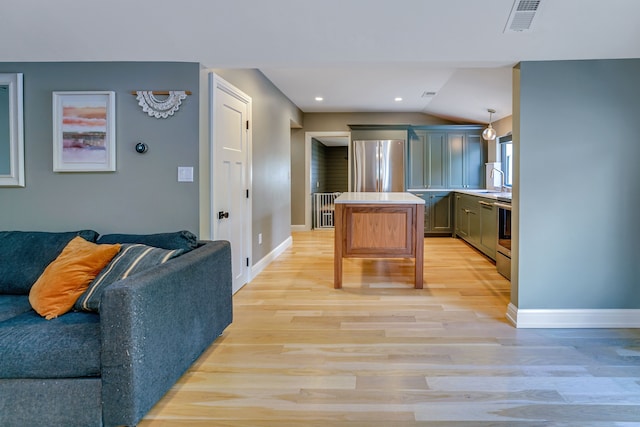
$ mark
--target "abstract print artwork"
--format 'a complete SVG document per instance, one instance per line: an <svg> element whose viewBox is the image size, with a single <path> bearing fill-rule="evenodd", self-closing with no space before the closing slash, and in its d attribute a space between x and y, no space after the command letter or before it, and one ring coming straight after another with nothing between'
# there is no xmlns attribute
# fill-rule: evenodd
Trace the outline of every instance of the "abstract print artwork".
<svg viewBox="0 0 640 427"><path fill-rule="evenodd" d="M105 91L93 92L53 92L53 124L54 128L53 143L53 170L57 172L90 172L115 171L115 92Z"/></svg>

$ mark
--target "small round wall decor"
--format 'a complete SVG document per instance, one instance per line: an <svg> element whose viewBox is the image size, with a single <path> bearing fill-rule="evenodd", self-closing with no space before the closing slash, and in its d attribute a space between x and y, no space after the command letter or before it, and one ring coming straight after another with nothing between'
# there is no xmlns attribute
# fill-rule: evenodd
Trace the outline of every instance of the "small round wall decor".
<svg viewBox="0 0 640 427"><path fill-rule="evenodd" d="M185 91L170 91L161 93L167 97L161 98L160 99L155 96L159 92L149 91L142 91L138 90L136 93L136 98L139 104L148 115L157 118L167 118L174 115L174 114L179 108L183 100L187 97L188 93Z"/></svg>

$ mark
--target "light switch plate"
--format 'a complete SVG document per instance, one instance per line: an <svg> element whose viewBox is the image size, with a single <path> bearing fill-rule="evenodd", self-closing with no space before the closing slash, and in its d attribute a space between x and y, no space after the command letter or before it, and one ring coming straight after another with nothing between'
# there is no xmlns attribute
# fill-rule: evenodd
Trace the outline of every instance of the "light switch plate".
<svg viewBox="0 0 640 427"><path fill-rule="evenodd" d="M178 182L193 182L194 180L194 168L192 167L178 167Z"/></svg>

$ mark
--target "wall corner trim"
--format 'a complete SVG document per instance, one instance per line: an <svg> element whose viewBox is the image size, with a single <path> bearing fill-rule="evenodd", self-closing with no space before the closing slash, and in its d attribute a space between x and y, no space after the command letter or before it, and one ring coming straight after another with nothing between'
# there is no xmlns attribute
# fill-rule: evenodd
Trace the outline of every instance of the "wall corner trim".
<svg viewBox="0 0 640 427"><path fill-rule="evenodd" d="M510 303L507 310L506 316L508 320L518 328L640 328L640 309L521 309Z"/></svg>
<svg viewBox="0 0 640 427"><path fill-rule="evenodd" d="M249 281L253 280L257 275L261 272L272 262L287 249L292 245L293 241L292 236L290 236L270 252L261 259L254 265L251 268Z"/></svg>

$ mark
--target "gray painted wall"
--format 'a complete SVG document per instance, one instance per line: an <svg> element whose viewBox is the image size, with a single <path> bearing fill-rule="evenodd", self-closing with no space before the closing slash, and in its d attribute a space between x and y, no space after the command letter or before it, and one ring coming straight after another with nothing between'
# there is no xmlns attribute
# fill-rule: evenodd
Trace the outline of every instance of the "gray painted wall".
<svg viewBox="0 0 640 427"><path fill-rule="evenodd" d="M25 179L26 188L0 188L0 229L29 230L65 230L90 228L102 233L118 232L147 233L186 229L198 234L198 146L199 64L190 63L0 63L0 72L24 72ZM116 117L117 171L109 173L53 173L52 168L52 91L87 91L91 90L110 90L116 92ZM179 111L169 119L152 118L142 111L131 91L138 89L168 90L173 89L191 90L193 94L184 101ZM177 166L194 166L196 180L192 183L177 183ZM144 140L149 146L149 151L142 156L134 151L134 143Z"/></svg>
<svg viewBox="0 0 640 427"><path fill-rule="evenodd" d="M291 145L291 122L300 123L302 119L302 112L258 70L248 69L215 69L216 73L252 98L252 160L253 164L252 177L252 264L256 263L291 236L291 217L290 213L291 193L290 149ZM259 246L257 237L259 233L263 233L263 244Z"/></svg>
<svg viewBox="0 0 640 427"><path fill-rule="evenodd" d="M519 227L516 305L522 309L568 308L611 309L640 308L640 169L637 164L640 157L640 59L580 61L528 62L520 64L519 79L520 85L518 106L514 110L514 142L519 145L515 158L519 175L519 186L514 194Z"/></svg>
<svg viewBox="0 0 640 427"><path fill-rule="evenodd" d="M305 132L325 132L350 131L349 124L379 124L392 125L405 124L420 125L453 124L453 122L436 117L419 113L304 113L304 127L291 129L291 168L292 180L291 203L291 220L293 225L305 225Z"/></svg>

